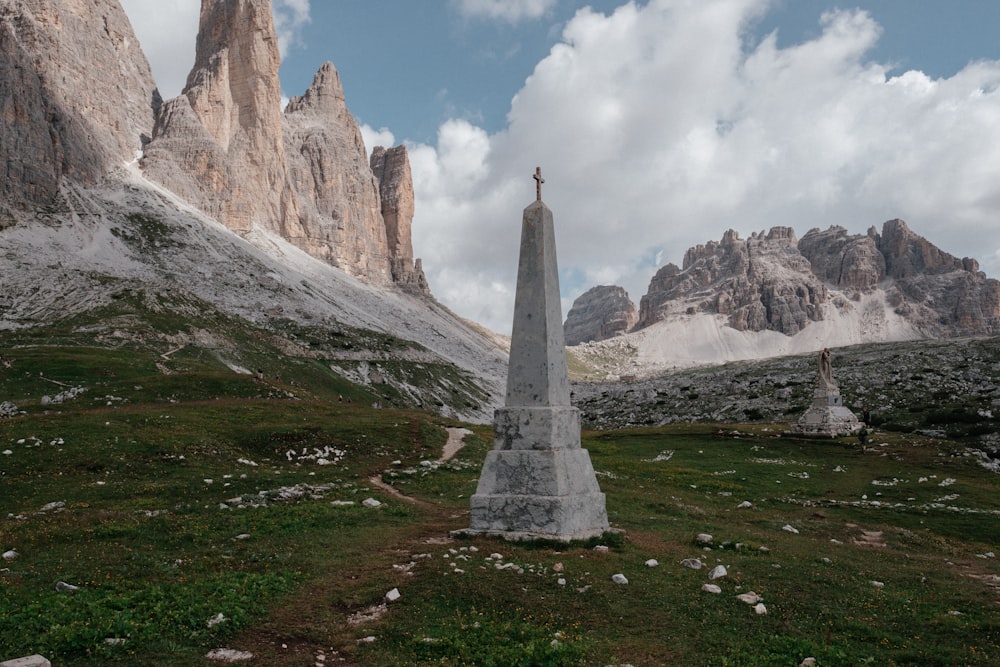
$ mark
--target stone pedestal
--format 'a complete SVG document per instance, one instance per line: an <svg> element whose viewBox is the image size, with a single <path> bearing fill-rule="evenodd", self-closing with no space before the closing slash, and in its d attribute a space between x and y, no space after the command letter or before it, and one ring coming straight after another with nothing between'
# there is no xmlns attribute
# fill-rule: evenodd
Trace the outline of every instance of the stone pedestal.
<svg viewBox="0 0 1000 667"><path fill-rule="evenodd" d="M588 452L581 447L579 413L576 408L560 406L545 408L507 407L496 411L494 449L487 454L475 495L471 498L470 530L465 533L489 534L515 540L546 539L566 541L597 536L609 529L604 494L600 491Z"/></svg>
<svg viewBox="0 0 1000 667"><path fill-rule="evenodd" d="M476 491L470 502L470 529L457 532L467 535L491 535L513 540L544 539L566 541L591 538L610 530L605 505L588 452L580 446L580 412L571 405L561 314L552 212L539 199L524 210L505 407L496 410L494 424L494 448L487 454Z"/></svg>
<svg viewBox="0 0 1000 667"><path fill-rule="evenodd" d="M862 428L862 424L852 412L842 404L839 389L835 387L816 387L812 404L799 420L787 433L791 434L824 437L836 437L855 434Z"/></svg>

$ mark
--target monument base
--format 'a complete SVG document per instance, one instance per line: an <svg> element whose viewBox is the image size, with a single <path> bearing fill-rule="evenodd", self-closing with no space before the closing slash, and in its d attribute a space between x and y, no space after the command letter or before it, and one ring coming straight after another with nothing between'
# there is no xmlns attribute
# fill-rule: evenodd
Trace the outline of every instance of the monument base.
<svg viewBox="0 0 1000 667"><path fill-rule="evenodd" d="M600 491L588 452L582 448L563 448L547 450L491 450L487 455L477 489L470 502L470 528L459 532L464 535L490 535L512 540L548 539L565 542L598 536L609 530L604 494Z"/></svg>
<svg viewBox="0 0 1000 667"><path fill-rule="evenodd" d="M813 402L811 406L787 433L791 435L803 435L815 437L836 437L856 434L864 426L851 411L842 404L839 389L825 389L817 388L814 394Z"/></svg>

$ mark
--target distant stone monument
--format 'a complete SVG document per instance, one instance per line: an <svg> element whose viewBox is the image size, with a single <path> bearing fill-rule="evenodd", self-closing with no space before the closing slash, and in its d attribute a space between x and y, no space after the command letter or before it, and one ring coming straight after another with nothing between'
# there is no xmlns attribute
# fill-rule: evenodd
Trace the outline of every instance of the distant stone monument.
<svg viewBox="0 0 1000 667"><path fill-rule="evenodd" d="M580 444L580 411L571 405L565 352L552 211L541 201L541 169L535 169L536 201L524 209L505 406L495 411L493 449L487 454L475 494L471 498L470 528L457 532L467 535L490 535L512 540L550 539L565 542L597 536L609 530L604 494L600 490L589 454Z"/></svg>
<svg viewBox="0 0 1000 667"><path fill-rule="evenodd" d="M863 426L854 414L842 404L839 388L833 378L829 348L825 348L818 354L818 366L816 383L812 404L788 433L798 435L835 437L857 433Z"/></svg>

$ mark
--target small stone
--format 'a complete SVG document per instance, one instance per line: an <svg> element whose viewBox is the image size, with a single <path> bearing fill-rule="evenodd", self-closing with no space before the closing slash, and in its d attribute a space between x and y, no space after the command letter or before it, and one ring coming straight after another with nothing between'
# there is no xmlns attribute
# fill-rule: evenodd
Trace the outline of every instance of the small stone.
<svg viewBox="0 0 1000 667"><path fill-rule="evenodd" d="M370 643L374 643L377 637L373 636L366 636L368 637L361 638L357 640L358 645L359 644Z"/></svg>
<svg viewBox="0 0 1000 667"><path fill-rule="evenodd" d="M870 582L873 587L880 589L884 588L884 582L872 580Z"/></svg>
<svg viewBox="0 0 1000 667"><path fill-rule="evenodd" d="M745 509L752 508L753 504L749 501L744 501L737 505L737 509Z"/></svg>
<svg viewBox="0 0 1000 667"><path fill-rule="evenodd" d="M728 573L726 567L723 565L718 565L710 571L708 576L710 580L713 580L727 576Z"/></svg>
<svg viewBox="0 0 1000 667"><path fill-rule="evenodd" d="M224 614L220 612L214 617L206 621L206 626L210 628L223 623L228 620L224 615Z"/></svg>
<svg viewBox="0 0 1000 667"><path fill-rule="evenodd" d="M622 573L618 573L612 576L612 582L619 584L629 584L628 580Z"/></svg>
<svg viewBox="0 0 1000 667"><path fill-rule="evenodd" d="M697 535L695 539L696 543L703 545L711 545L713 540L713 536L709 534L702 533Z"/></svg>
<svg viewBox="0 0 1000 667"><path fill-rule="evenodd" d="M13 451L9 449L7 449L3 451L3 454L8 456L13 454Z"/></svg>
<svg viewBox="0 0 1000 667"><path fill-rule="evenodd" d="M558 562L554 564L552 568L554 572L558 573L563 572L564 568L564 566L562 562Z"/></svg>
<svg viewBox="0 0 1000 667"><path fill-rule="evenodd" d="M397 588L393 588L385 594L385 599L391 602L395 602L401 598L401 594Z"/></svg>
<svg viewBox="0 0 1000 667"><path fill-rule="evenodd" d="M659 563L656 559L650 559L644 562L645 566L650 567L656 567L660 564Z"/></svg>
<svg viewBox="0 0 1000 667"><path fill-rule="evenodd" d="M715 594L721 594L722 590L718 585L714 584L710 584L706 583L701 588L702 591Z"/></svg>
<svg viewBox="0 0 1000 667"><path fill-rule="evenodd" d="M799 667L817 667L817 662L814 657L807 657L800 663Z"/></svg>
<svg viewBox="0 0 1000 667"><path fill-rule="evenodd" d="M252 536L249 534L244 533L236 536L234 539L239 540L245 540L250 538Z"/></svg>
<svg viewBox="0 0 1000 667"><path fill-rule="evenodd" d="M762 603L758 603L753 607L754 611L757 615L763 615L767 614L766 606Z"/></svg>
<svg viewBox="0 0 1000 667"><path fill-rule="evenodd" d="M681 561L680 564L685 567L696 570L700 570L704 564L698 559L693 559L689 558Z"/></svg>
<svg viewBox="0 0 1000 667"><path fill-rule="evenodd" d="M794 534L799 534L798 530L792 526L788 524L784 525L781 530Z"/></svg>
<svg viewBox="0 0 1000 667"><path fill-rule="evenodd" d="M63 581L58 581L55 586L55 590L61 592L66 592L73 593L79 590L79 587L71 584L69 584Z"/></svg>
<svg viewBox="0 0 1000 667"><path fill-rule="evenodd" d="M246 661L253 659L254 655L249 652L226 648L218 648L210 651L206 656L208 660L227 663Z"/></svg>
<svg viewBox="0 0 1000 667"><path fill-rule="evenodd" d="M13 560L17 558L20 554L14 550L8 550L3 553L2 556L5 560Z"/></svg>
<svg viewBox="0 0 1000 667"><path fill-rule="evenodd" d="M762 598L759 595L752 591L735 596L739 600L747 604L754 605L761 601Z"/></svg>
<svg viewBox="0 0 1000 667"><path fill-rule="evenodd" d="M109 637L104 639L104 644L110 646L118 646L123 645L127 642L126 638L113 637Z"/></svg>
<svg viewBox="0 0 1000 667"><path fill-rule="evenodd" d="M594 551L597 552L602 553L606 553L609 551L609 547L605 545L598 545L594 547Z"/></svg>
<svg viewBox="0 0 1000 667"><path fill-rule="evenodd" d="M376 508L381 506L382 504L381 502L373 498L366 498L362 503L363 506L370 508Z"/></svg>

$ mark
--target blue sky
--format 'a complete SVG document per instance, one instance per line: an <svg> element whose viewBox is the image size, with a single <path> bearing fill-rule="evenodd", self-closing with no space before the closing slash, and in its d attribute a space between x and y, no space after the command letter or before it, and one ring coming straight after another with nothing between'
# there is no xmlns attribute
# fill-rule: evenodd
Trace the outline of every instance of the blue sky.
<svg viewBox="0 0 1000 667"><path fill-rule="evenodd" d="M301 95L322 63L331 60L340 74L349 108L361 124L368 145L408 145L418 198L413 237L435 295L459 313L504 333L509 328L521 211L535 196L531 173L538 164L546 175L545 199L555 214L565 312L577 295L596 284L622 284L637 304L655 270L667 262L680 263L688 246L718 239L731 227L743 236L778 225L791 226L801 238L812 227L842 226L857 234L896 216L949 253L978 258L988 275L1000 278L1000 39L1000 4L994 0L872 0L840 3L823 0L647 0L641 2L543 0L274 0L283 53L282 88L286 95ZM199 0L123 0L164 96L178 95L193 59Z"/></svg>

